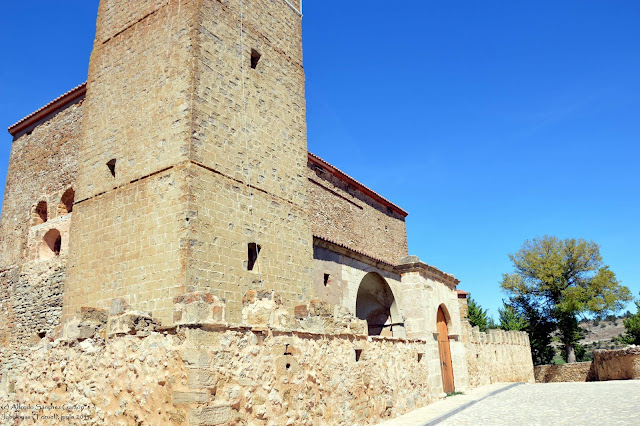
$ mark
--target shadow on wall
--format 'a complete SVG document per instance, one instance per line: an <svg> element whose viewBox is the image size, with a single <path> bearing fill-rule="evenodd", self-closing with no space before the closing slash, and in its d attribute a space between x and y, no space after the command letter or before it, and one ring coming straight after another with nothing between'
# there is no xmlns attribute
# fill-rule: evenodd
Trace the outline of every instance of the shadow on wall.
<svg viewBox="0 0 640 426"><path fill-rule="evenodd" d="M367 321L368 327L368 334L373 336L394 337L406 337L404 325L394 296L390 287L384 278L377 273L371 272L364 276L359 286L356 303L356 316Z"/></svg>

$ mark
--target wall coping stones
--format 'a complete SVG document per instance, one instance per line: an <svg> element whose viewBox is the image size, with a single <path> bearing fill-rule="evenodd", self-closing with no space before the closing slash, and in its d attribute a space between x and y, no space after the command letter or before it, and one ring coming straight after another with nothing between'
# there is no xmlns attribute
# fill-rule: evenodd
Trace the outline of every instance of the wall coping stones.
<svg viewBox="0 0 640 426"><path fill-rule="evenodd" d="M432 278L438 281L440 281L453 286L457 286L460 281L451 274L444 272L433 266L421 261L418 256L410 255L401 259L399 264L394 267L394 270L402 275L408 273L415 272L423 274L428 278Z"/></svg>

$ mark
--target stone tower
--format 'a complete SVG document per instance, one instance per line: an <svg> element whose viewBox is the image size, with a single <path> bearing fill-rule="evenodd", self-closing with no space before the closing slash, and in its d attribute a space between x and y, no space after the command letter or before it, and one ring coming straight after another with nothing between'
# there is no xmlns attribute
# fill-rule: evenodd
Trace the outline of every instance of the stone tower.
<svg viewBox="0 0 640 426"><path fill-rule="evenodd" d="M133 1L101 0L90 63L74 211L62 318L71 318L83 305L109 309L114 300L122 299L134 309L148 311L168 325L172 322L173 297L189 291L208 291L226 300L228 321L240 321L243 295L250 289L272 289L278 291L290 308L310 298L312 235L308 210L305 172L307 156L304 87L299 0L141 0Z"/></svg>

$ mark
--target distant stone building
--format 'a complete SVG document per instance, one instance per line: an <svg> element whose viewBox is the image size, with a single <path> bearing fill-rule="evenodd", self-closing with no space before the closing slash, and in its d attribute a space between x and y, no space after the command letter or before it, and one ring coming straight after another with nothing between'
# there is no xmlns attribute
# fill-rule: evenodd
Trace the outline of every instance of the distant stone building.
<svg viewBox="0 0 640 426"><path fill-rule="evenodd" d="M466 320L466 293L457 290L458 280L408 254L405 220L407 212L307 150L300 0L141 0L134 2L101 1L87 81L8 128L14 137L0 222L0 364L6 391L13 387L10 373L33 361L31 347L48 341L97 339L102 328L109 335L145 333L213 323L227 330L260 326L295 335L296 346L306 347L305 332L325 336L353 336L345 341L358 363L368 337L399 349L395 357L417 357L424 403L437 394L497 380L530 380L533 374L526 335L519 333L484 334L472 331ZM206 423L202 414L213 396L177 403L188 405L191 424ZM145 320L150 330L113 325L132 312ZM261 417L229 403L229 419ZM386 406L369 416L375 419L408 410L411 402L391 413ZM253 364L270 362L258 357Z"/></svg>

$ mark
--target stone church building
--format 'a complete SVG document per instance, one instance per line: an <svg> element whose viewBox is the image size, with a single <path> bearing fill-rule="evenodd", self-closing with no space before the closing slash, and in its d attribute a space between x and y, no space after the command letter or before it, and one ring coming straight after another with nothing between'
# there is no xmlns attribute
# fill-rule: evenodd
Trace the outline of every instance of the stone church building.
<svg viewBox="0 0 640 426"><path fill-rule="evenodd" d="M435 400L443 394L496 381L531 381L532 369L527 334L511 332L480 333L466 322L466 293L457 289L458 279L408 254L405 210L307 150L300 0L101 0L87 81L9 127L13 140L0 222L0 399L32 395L35 378L26 376L25 366L55 376L40 354L56 358L73 353L103 387L127 386L100 376L95 359L114 366L117 349L138 356L151 338L159 349L153 355L175 360L146 367L145 377L164 375L189 379L159 379L149 388L166 397L162 404L148 395L146 409L109 410L119 397L82 395L72 385L80 380L71 373L58 372L65 389L59 397L93 406L90 415L106 421L184 422L192 424L262 423L373 423ZM241 373L221 370L233 363L225 347L233 347ZM343 389L336 383L353 382ZM155 410L154 403L170 407Z"/></svg>

